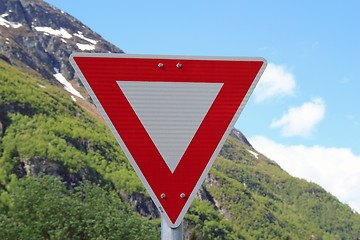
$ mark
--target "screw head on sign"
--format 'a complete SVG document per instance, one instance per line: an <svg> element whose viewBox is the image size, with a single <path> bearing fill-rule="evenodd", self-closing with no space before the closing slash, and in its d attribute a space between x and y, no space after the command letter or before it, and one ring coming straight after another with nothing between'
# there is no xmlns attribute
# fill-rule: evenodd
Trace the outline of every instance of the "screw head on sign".
<svg viewBox="0 0 360 240"><path fill-rule="evenodd" d="M162 200L163 199L167 198L166 197L166 196L163 192L161 195Z"/></svg>
<svg viewBox="0 0 360 240"><path fill-rule="evenodd" d="M180 196L181 198L185 198L186 194L185 196L185 193L181 193Z"/></svg>
<svg viewBox="0 0 360 240"><path fill-rule="evenodd" d="M163 63L159 63L158 66L159 67L161 68L165 65Z"/></svg>
<svg viewBox="0 0 360 240"><path fill-rule="evenodd" d="M176 67L177 66L179 68L183 67L182 66L181 63L177 63Z"/></svg>

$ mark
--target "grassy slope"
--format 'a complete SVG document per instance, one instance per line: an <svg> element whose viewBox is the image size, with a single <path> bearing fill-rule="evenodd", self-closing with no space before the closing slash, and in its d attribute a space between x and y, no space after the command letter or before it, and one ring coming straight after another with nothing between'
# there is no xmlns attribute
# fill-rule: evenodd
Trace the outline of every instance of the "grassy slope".
<svg viewBox="0 0 360 240"><path fill-rule="evenodd" d="M32 166L43 159L61 166L62 170L71 178L81 179L96 176L97 180L112 181L120 188L123 183L112 178L117 172L126 170L129 179L133 182L132 190L142 190L140 181L136 179L136 175L107 127L96 119L86 112L59 88L46 84L44 80L25 74L6 64L1 63L0 68L0 120L5 130L2 140L2 151L1 162L3 166L2 170L3 174L1 179L3 184L7 183L6 175L15 174L21 178L24 166L19 163L25 162ZM36 169L33 169L32 173L37 174Z"/></svg>
<svg viewBox="0 0 360 240"><path fill-rule="evenodd" d="M360 235L360 215L352 212L350 207L341 203L334 197L319 186L301 179L291 177L274 162L259 154L257 158L247 150L256 151L249 146L230 136L220 154L211 171L217 181L218 187L209 186L208 190L227 210L231 216L232 221L240 228L242 232L246 232L257 239L261 238L268 239L272 238L279 239L287 237L291 239L357 239ZM223 191L218 191L219 187Z"/></svg>
<svg viewBox="0 0 360 240"><path fill-rule="evenodd" d="M26 175L36 175L40 172L61 177L69 184L80 182L86 179L102 185L104 189L130 194L140 193L143 197L147 195L144 189L111 133L105 125L86 112L66 94L56 87L48 85L45 80L23 72L0 60L0 121L3 126L4 133L0 133L0 209L5 209L11 202L7 193L11 179L24 177ZM360 234L360 214L354 214L348 206L344 205L317 185L290 176L274 163L259 154L259 159L248 151L250 147L230 136L210 173L204 185L209 201L195 200L185 218L186 234L195 239L348 239L356 239Z"/></svg>

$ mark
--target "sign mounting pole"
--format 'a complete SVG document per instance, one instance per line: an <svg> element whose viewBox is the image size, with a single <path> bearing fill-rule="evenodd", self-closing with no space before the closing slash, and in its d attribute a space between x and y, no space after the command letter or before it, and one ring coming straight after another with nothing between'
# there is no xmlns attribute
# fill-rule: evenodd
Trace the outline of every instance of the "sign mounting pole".
<svg viewBox="0 0 360 240"><path fill-rule="evenodd" d="M183 220L177 228L173 228L169 227L164 217L161 214L161 240L183 240Z"/></svg>
<svg viewBox="0 0 360 240"><path fill-rule="evenodd" d="M182 239L182 221L193 200L244 107L266 67L266 59L259 57L235 57L125 54L97 53L73 53L70 57L70 62L136 172L162 216L162 230L165 239Z"/></svg>

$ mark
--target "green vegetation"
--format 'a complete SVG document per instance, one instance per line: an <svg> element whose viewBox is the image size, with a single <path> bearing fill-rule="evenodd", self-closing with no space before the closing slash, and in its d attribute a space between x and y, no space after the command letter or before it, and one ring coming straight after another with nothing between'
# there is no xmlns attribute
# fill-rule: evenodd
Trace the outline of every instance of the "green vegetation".
<svg viewBox="0 0 360 240"><path fill-rule="evenodd" d="M216 240L225 239L231 240L234 239L245 239L229 220L225 219L214 207L210 202L206 200L201 203L198 199L194 199L191 207L186 215L185 219L188 224L192 226L193 236L200 236L204 239L212 239ZM192 238L196 239L195 237Z"/></svg>
<svg viewBox="0 0 360 240"><path fill-rule="evenodd" d="M247 150L255 151L251 147L230 136L222 149L219 157L210 172L215 180L217 186L208 186L207 190L225 207L232 220L243 235L248 239L357 239L360 235L360 214L352 212L350 207L341 203L323 189L316 184L292 177L285 172L274 162L259 154L258 159Z"/></svg>
<svg viewBox="0 0 360 240"><path fill-rule="evenodd" d="M147 240L159 238L159 233L155 226L146 221L136 214L133 214L119 198L115 195L110 194L98 186L85 182L80 185L69 190L66 187L58 178L46 176L39 178L27 177L23 178L19 181L13 182L9 187L9 197L11 200L11 204L6 214L0 213L0 239L33 239L35 240L44 239L130 239Z"/></svg>
<svg viewBox="0 0 360 240"><path fill-rule="evenodd" d="M159 239L159 219L149 220L134 213L135 209L146 214L141 205L135 207L135 203L150 199L145 190L108 127L86 112L63 91L57 87L48 85L45 80L23 72L7 63L0 60L0 239ZM185 217L186 234L193 239L360 239L360 216L317 185L292 177L282 170L277 164L261 155L257 158L248 151L256 151L233 137L229 137L208 176L202 190L204 194L203 201L196 198ZM147 217L154 217L159 213L148 213Z"/></svg>
<svg viewBox="0 0 360 240"><path fill-rule="evenodd" d="M56 87L48 85L41 80L22 73L3 63L0 67L0 121L5 129L4 135L1 140L0 144L0 183L4 186L9 182L11 174L15 174L19 177L23 176L26 167L31 175L35 175L40 171L44 171L47 166L41 166L44 162L52 164L63 175L67 175L71 178L76 178L80 180L90 178L95 181L112 181L118 189L123 188L130 193L136 191L145 193L141 183L108 128L86 112L69 97ZM121 179L117 178L118 172L122 175Z"/></svg>
<svg viewBox="0 0 360 240"><path fill-rule="evenodd" d="M129 194L136 192L145 194L144 188L107 127L86 112L67 95L56 87L46 84L45 81L24 73L0 61L0 120L1 126L0 137L0 239L127 239L120 236L128 236L128 239L158 239L159 229L154 230L147 220L135 215L120 201L115 189L124 191ZM68 189L57 179L38 179L25 176L37 176L42 173L58 176L65 182ZM104 195L104 191L98 187L90 189L89 184L82 184L85 179L95 184L99 184L117 198ZM24 180L14 184L19 178ZM64 223L68 220L71 225ZM65 206L66 202L72 206ZM73 188L74 184L79 186ZM54 212L60 209L59 213ZM143 234L149 230L148 234Z"/></svg>

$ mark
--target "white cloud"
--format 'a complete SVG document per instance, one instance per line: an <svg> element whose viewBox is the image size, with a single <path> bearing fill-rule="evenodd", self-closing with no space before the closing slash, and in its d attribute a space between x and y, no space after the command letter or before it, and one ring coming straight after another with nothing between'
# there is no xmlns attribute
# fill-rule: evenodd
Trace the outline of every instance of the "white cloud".
<svg viewBox="0 0 360 240"><path fill-rule="evenodd" d="M341 201L348 204L352 208L360 213L360 156L355 156L349 148L329 148L318 146L309 147L301 145L291 146L286 146L275 142L262 136L256 136L249 139L254 148L276 162L286 171L293 176L301 178L317 183L339 199Z"/></svg>
<svg viewBox="0 0 360 240"><path fill-rule="evenodd" d="M294 91L296 84L295 80L294 75L287 70L284 66L269 63L262 76L254 92L255 102L261 102L269 98L276 96L294 96Z"/></svg>
<svg viewBox="0 0 360 240"><path fill-rule="evenodd" d="M278 120L273 121L270 128L282 127L282 136L301 136L305 137L311 135L314 128L323 118L325 114L325 105L324 101L320 98L315 98L312 102L308 102L299 107L293 107L289 109L287 113L286 113Z"/></svg>

